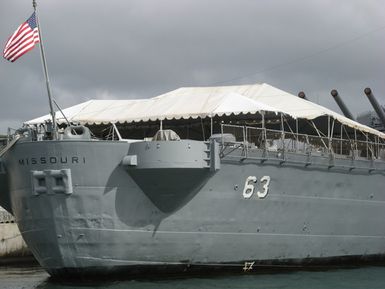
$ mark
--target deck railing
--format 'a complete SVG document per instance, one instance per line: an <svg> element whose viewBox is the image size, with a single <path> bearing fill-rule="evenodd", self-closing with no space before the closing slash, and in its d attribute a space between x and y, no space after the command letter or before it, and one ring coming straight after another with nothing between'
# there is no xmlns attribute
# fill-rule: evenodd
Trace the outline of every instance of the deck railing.
<svg viewBox="0 0 385 289"><path fill-rule="evenodd" d="M222 124L221 129L222 135L232 135L234 138L233 144L243 148L246 154L249 150L260 149L267 151L275 151L283 153L288 152L300 154L306 154L329 155L330 157L337 158L365 159L370 160L380 159L385 160L385 141L376 137L376 141L366 141L351 139L335 138L322 136L301 134L290 131L273 130L269 129L234 125ZM222 137L222 146L229 142L229 138Z"/></svg>

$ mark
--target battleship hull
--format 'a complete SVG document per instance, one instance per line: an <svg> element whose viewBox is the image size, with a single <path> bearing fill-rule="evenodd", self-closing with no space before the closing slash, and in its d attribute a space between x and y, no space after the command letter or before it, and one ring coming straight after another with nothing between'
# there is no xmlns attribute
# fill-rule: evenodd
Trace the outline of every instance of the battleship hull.
<svg viewBox="0 0 385 289"><path fill-rule="evenodd" d="M25 241L41 265L53 276L122 272L134 275L145 272L181 272L192 270L219 270L251 271L263 265L280 266L294 266L328 264L348 261L383 260L385 253L385 164L365 161L353 168L350 160L342 160L331 165L328 157L314 155L310 161L303 156L286 154L285 159L275 154L267 157L258 150L249 153L246 159L240 150L233 149L228 153L218 150L218 144L187 140L176 142L169 141L129 143L117 141L100 141L72 140L62 141L19 142L3 156L2 163L7 169L8 194L17 223Z"/></svg>

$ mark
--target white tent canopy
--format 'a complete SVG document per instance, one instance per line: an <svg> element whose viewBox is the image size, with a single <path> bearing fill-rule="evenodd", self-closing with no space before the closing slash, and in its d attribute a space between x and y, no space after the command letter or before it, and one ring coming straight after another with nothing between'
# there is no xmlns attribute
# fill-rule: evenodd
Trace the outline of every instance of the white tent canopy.
<svg viewBox="0 0 385 289"><path fill-rule="evenodd" d="M211 94L202 92L194 95L185 94L181 95L166 94L155 98L139 100L91 100L63 110L63 112L69 121L89 124L134 122L156 120L188 118L208 117L245 113L255 113L261 111L269 111L278 113L280 111L273 107L234 92L228 92ZM46 120L50 119L50 114L27 122L27 124L35 124L42 123ZM57 112L56 117L58 123L62 123L66 120L61 113Z"/></svg>
<svg viewBox="0 0 385 289"><path fill-rule="evenodd" d="M282 112L294 118L301 118L310 120L322 116L329 116L347 126L385 138L385 134L347 118L331 110L266 84L254 84L250 85L207 87L194 87L180 88L162 95L150 99L130 100L91 100L63 110L69 121L85 124L118 123L171 119L209 117L244 113L255 113L261 111ZM50 114L42 117L28 121L26 124L38 124L50 119ZM59 124L65 122L64 118L60 112L55 115Z"/></svg>

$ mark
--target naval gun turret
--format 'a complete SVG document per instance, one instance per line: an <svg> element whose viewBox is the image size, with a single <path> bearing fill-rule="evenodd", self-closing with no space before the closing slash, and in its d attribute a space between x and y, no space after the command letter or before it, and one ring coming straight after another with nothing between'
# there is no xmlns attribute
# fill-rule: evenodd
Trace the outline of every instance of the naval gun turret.
<svg viewBox="0 0 385 289"><path fill-rule="evenodd" d="M343 101L339 95L338 91L334 89L331 92L331 94L339 107L345 116L346 117L352 120L355 120L354 116L352 114Z"/></svg>
<svg viewBox="0 0 385 289"><path fill-rule="evenodd" d="M384 115L384 107L378 104L377 100L374 97L370 88L366 88L364 91L375 110L374 111L364 112L357 116L357 121L368 126L383 132L385 131L385 124L383 123Z"/></svg>
<svg viewBox="0 0 385 289"><path fill-rule="evenodd" d="M385 127L385 114L384 109L378 102L374 96L370 88L368 86L366 89L365 87L364 93L365 93L374 109L382 123L382 126Z"/></svg>

